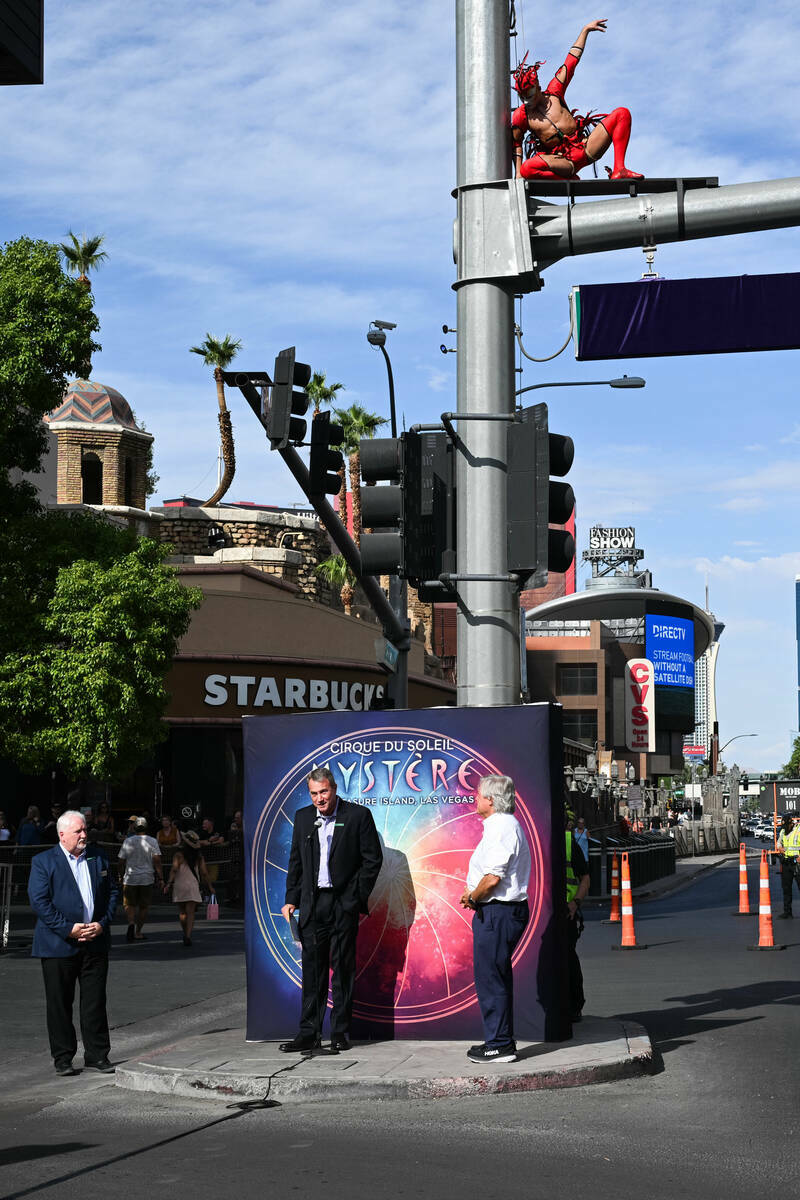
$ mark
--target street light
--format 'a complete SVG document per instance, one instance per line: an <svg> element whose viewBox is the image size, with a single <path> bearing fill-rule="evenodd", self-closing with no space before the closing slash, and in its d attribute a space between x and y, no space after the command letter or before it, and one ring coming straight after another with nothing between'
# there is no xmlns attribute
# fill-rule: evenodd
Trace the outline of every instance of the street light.
<svg viewBox="0 0 800 1200"><path fill-rule="evenodd" d="M381 350L386 364L388 376L390 405L391 433L393 438L397 438L397 430L393 373L389 357L385 349L386 331L397 328L395 323L375 319L371 322L366 336L370 345Z"/></svg>
<svg viewBox="0 0 800 1200"><path fill-rule="evenodd" d="M641 377L629 377L625 375L621 377L609 380L595 381L577 381L541 383L530 385L515 392L516 396L541 388L554 387L599 386L609 386L615 388L642 388L646 386L646 381Z"/></svg>
<svg viewBox="0 0 800 1200"><path fill-rule="evenodd" d="M726 747L732 743L732 742L741 738L760 736L756 733L742 733L744 734L736 735L727 741L718 751L718 757L721 757L722 753Z"/></svg>

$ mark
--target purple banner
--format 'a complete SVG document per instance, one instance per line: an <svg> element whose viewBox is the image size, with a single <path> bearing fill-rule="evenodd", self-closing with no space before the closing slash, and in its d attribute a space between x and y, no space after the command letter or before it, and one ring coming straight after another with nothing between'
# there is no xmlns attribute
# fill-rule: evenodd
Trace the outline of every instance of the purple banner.
<svg viewBox="0 0 800 1200"><path fill-rule="evenodd" d="M569 1036L563 920L564 850L559 708L546 704L496 709L452 709L365 713L337 712L281 717L244 717L245 766L246 936L248 991L247 1038L256 1041L292 1036L297 1030L300 1008L300 952L281 913L295 810L309 803L306 775L314 766L328 766L335 776L340 797L370 808L385 852L382 870L359 928L353 1033L354 1038L481 1038L481 1020L475 995L472 962L471 913L459 906L470 857L481 836L481 823L474 810L474 793L481 774L510 774L517 788L517 816L529 840L533 866L529 891L531 919L514 958L516 1035L528 1040L557 1040ZM551 775L552 747L558 759ZM554 913L553 895L563 898Z"/></svg>
<svg viewBox="0 0 800 1200"><path fill-rule="evenodd" d="M581 285L573 289L572 299L576 322L576 357L579 361L792 349L800 347L800 272L767 275L673 280L645 280L620 284Z"/></svg>

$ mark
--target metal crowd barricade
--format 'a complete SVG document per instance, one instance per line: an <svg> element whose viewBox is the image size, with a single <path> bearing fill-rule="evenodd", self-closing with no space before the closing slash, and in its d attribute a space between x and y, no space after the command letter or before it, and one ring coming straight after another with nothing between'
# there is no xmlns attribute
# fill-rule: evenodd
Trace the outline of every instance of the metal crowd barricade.
<svg viewBox="0 0 800 1200"><path fill-rule="evenodd" d="M675 859L676 847L673 839L666 834L655 832L631 835L627 838L602 834L597 838L593 830L590 836L590 896L605 896L609 895L613 855L628 852L632 887L637 887L667 875L675 874Z"/></svg>
<svg viewBox="0 0 800 1200"><path fill-rule="evenodd" d="M0 866L0 952L6 951L8 945L9 935L13 866L11 862L2 862Z"/></svg>

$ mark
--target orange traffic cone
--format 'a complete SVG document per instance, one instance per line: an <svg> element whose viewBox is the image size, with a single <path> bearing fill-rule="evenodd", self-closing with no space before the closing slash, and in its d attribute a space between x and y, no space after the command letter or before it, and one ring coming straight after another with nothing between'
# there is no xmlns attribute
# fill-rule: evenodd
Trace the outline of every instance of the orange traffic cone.
<svg viewBox="0 0 800 1200"><path fill-rule="evenodd" d="M739 905L738 912L733 915L745 915L749 916L750 912L748 886L746 863L746 845L742 841L739 848Z"/></svg>
<svg viewBox="0 0 800 1200"><path fill-rule="evenodd" d="M634 925L630 877L629 856L628 852L622 852L621 869L621 902L622 940L620 945L611 948L620 950L635 949L646 949L647 945L637 946Z"/></svg>
<svg viewBox="0 0 800 1200"><path fill-rule="evenodd" d="M618 853L615 851L613 855L611 877L611 903L609 921L616 923L621 922L620 885L620 870Z"/></svg>
<svg viewBox="0 0 800 1200"><path fill-rule="evenodd" d="M769 876L768 855L765 849L761 855L760 870L759 905L759 941L757 945L747 948L754 950L782 950L787 948L783 945L774 945L769 884Z"/></svg>

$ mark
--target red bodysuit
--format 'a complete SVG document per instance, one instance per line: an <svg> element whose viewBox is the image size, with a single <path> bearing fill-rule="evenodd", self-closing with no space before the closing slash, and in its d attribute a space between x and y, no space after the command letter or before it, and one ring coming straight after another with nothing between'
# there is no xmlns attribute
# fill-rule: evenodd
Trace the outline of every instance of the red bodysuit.
<svg viewBox="0 0 800 1200"><path fill-rule="evenodd" d="M544 153L566 159L573 164L573 178L579 168L593 161L586 153L585 142L595 125L604 121L608 114L582 115L572 112L577 127L574 134L566 134L553 123L553 139L542 140L529 130L526 107L524 103L513 112L511 124L513 128L521 129L525 134L531 133L535 151L522 165L521 176L540 175L543 169L552 174L540 156ZM571 54L567 54L563 67L566 73L563 84L555 75L542 93L564 101L566 89L572 78L579 59Z"/></svg>

